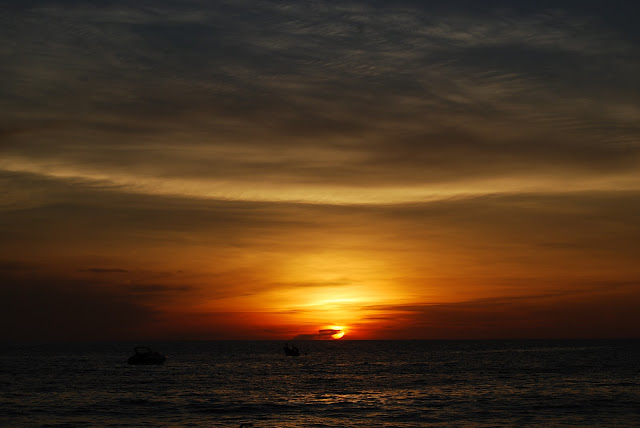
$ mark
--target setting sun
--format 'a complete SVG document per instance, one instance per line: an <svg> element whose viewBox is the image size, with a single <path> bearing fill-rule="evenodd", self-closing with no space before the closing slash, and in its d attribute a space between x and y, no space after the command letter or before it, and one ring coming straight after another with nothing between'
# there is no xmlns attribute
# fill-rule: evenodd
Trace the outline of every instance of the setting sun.
<svg viewBox="0 0 640 428"><path fill-rule="evenodd" d="M345 334L345 327L343 326L339 326L333 325L328 327L327 326L327 330L332 331L331 338L336 339L341 339Z"/></svg>

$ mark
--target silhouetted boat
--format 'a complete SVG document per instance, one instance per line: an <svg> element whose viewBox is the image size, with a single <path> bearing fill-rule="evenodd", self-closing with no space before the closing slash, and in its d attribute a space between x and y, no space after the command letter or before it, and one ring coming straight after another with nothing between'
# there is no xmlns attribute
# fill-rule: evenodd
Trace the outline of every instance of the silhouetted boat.
<svg viewBox="0 0 640 428"><path fill-rule="evenodd" d="M287 343L284 348L283 347L286 356L298 356L301 354L296 346L289 347Z"/></svg>
<svg viewBox="0 0 640 428"><path fill-rule="evenodd" d="M167 358L163 355L154 351L147 347L134 347L135 354L128 359L128 364L137 365L162 365Z"/></svg>

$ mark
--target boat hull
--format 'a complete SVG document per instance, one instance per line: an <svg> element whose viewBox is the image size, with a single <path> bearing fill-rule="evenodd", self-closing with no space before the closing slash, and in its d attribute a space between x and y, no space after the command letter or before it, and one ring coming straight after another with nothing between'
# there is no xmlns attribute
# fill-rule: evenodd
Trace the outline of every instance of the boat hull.
<svg viewBox="0 0 640 428"><path fill-rule="evenodd" d="M166 357L162 355L158 354L159 355L134 355L128 359L128 364L135 365L161 365L165 363Z"/></svg>

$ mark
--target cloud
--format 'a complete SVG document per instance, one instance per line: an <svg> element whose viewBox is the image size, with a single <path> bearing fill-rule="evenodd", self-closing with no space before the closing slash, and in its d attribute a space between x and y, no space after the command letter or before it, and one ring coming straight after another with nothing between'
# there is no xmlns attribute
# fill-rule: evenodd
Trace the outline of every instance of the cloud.
<svg viewBox="0 0 640 428"><path fill-rule="evenodd" d="M568 4L493 1L480 6L475 2L287 2L233 0L215 4L200 1L144 3L133 6L125 2L10 2L0 20L0 111L0 214L0 273L50 295L57 290L43 286L48 277L66 290L78 287L78 277L85 281L88 308L105 293L117 308L168 307L174 298L182 310L197 299L199 314L250 299L260 300L284 290L332 287L342 290L358 283L410 289L416 302L461 295L469 300L519 294L533 282L543 296L555 287L577 289L576 279L620 284L637 276L639 231L638 222L640 108L636 94L640 65L636 53L639 37L634 4L611 8L591 2ZM321 276L313 263L308 270L296 270L299 255L321 254L329 265ZM302 306L272 305L282 315ZM194 316L192 328L205 332ZM166 273L183 270L179 278ZM347 272L335 273L334 263Z"/></svg>
<svg viewBox="0 0 640 428"><path fill-rule="evenodd" d="M0 272L5 273L30 272L39 269L40 265L29 262L22 261L18 260L0 260Z"/></svg>
<svg viewBox="0 0 640 428"><path fill-rule="evenodd" d="M89 268L87 269L82 269L77 271L82 272L86 272L102 274L107 273L128 273L128 270L124 269L112 268Z"/></svg>
<svg viewBox="0 0 640 428"><path fill-rule="evenodd" d="M326 3L292 6L272 1L253 6L248 14L243 2L230 2L220 7L189 2L135 7L117 3L34 7L28 11L13 11L4 31L13 31L1 72L6 83L2 99L12 121L30 132L5 132L2 169L125 188L129 191L211 198L357 203L392 203L424 200L443 193L461 194L475 180L488 180L479 193L506 186L501 177L515 178L506 192L528 187L552 188L543 178L560 174L568 187L596 187L627 176L626 187L639 188L631 178L638 165L638 103L630 94L639 67L628 39L605 21L578 12L494 6L482 9L440 5L427 6L408 3L382 7L366 2L351 2L347 7Z"/></svg>
<svg viewBox="0 0 640 428"><path fill-rule="evenodd" d="M320 331L319 329L317 336L322 339L326 339L330 338L334 335L341 332L343 330L337 329L321 329Z"/></svg>
<svg viewBox="0 0 640 428"><path fill-rule="evenodd" d="M5 277L2 282L7 286L0 288L0 319L1 323L0 336L6 341L25 342L34 341L86 340L139 340L154 334L154 324L160 317L160 313L141 302L135 301L118 294L116 289L109 291L82 281L52 277L42 278L32 277Z"/></svg>
<svg viewBox="0 0 640 428"><path fill-rule="evenodd" d="M529 296L501 297L453 303L393 305L367 308L375 312L379 311L388 315L373 315L365 320L375 321L378 329L377 336L388 338L448 338L469 339L526 337L530 338L605 337L635 337L639 332L637 327L640 317L632 308L639 303L640 295L634 290L638 282L610 287L602 283L598 288L587 291L561 291ZM361 328L366 329L366 324L361 324Z"/></svg>
<svg viewBox="0 0 640 428"><path fill-rule="evenodd" d="M169 307L174 311L179 310L184 300L197 299L199 291L196 286L169 283L155 284L150 282L154 277L153 273L147 272L143 274L122 269L106 269L98 268L74 271L93 275L80 277L72 272L65 272L65 266L44 264L35 270L21 262L11 262L8 269L2 269L0 263L0 280L4 286L0 288L0 336L2 340L20 342L46 341L137 340L148 340L162 337L172 323ZM112 274L128 273L135 279L134 283L119 280L120 276Z"/></svg>
<svg viewBox="0 0 640 428"><path fill-rule="evenodd" d="M343 330L335 329L320 329L317 333L303 334L296 335L292 340L326 340L333 339L332 336L336 334L341 332Z"/></svg>
<svg viewBox="0 0 640 428"><path fill-rule="evenodd" d="M194 286L179 285L151 284L136 284L127 286L128 290L136 294L144 295L155 294L169 294L173 295L177 293L181 293L190 292L194 290Z"/></svg>

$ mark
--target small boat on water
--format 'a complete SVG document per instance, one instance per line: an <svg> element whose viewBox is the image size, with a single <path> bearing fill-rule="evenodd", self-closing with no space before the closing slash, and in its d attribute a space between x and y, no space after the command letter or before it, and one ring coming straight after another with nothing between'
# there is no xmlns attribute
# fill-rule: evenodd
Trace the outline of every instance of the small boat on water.
<svg viewBox="0 0 640 428"><path fill-rule="evenodd" d="M300 352L298 348L295 346L289 347L289 345L287 343L284 348L283 347L286 356L300 356Z"/></svg>
<svg viewBox="0 0 640 428"><path fill-rule="evenodd" d="M162 365L166 359L166 356L154 351L147 347L134 347L135 354L128 359L128 364L135 365Z"/></svg>

